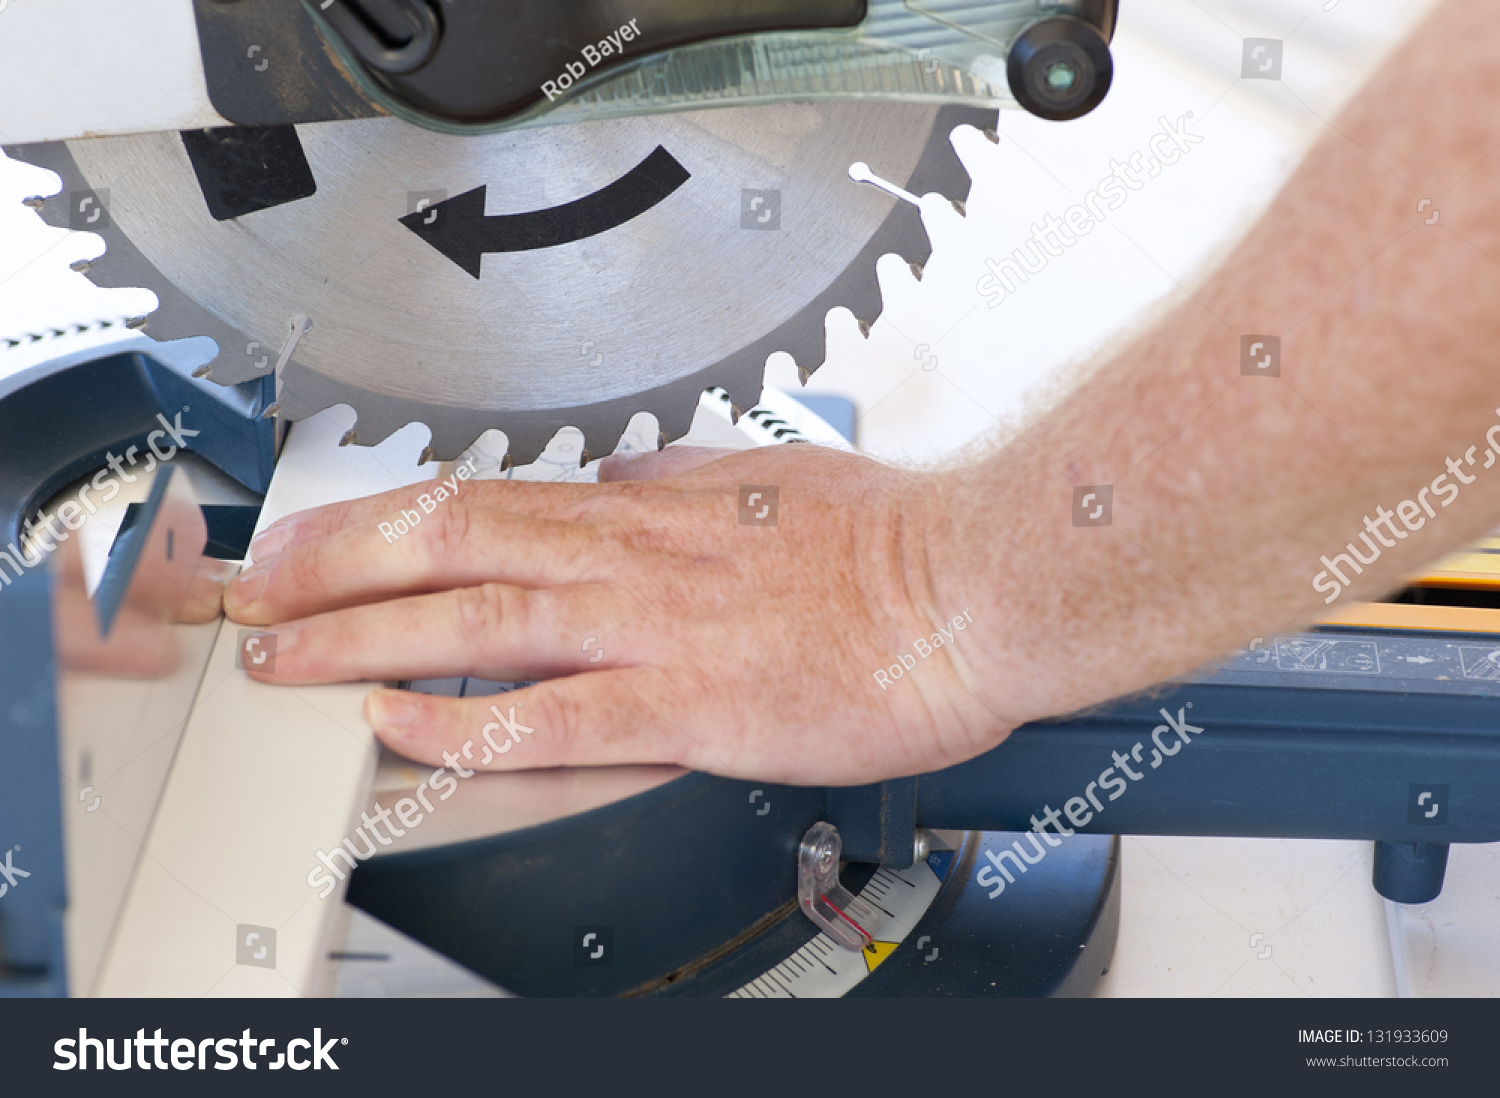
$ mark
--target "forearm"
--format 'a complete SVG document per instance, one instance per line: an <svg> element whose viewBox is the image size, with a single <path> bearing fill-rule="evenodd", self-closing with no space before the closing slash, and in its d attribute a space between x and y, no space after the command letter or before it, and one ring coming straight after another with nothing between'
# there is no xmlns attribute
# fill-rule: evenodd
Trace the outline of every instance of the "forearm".
<svg viewBox="0 0 1500 1098"><path fill-rule="evenodd" d="M1500 220L1493 211L1500 194L1500 148L1500 33L1450 0L1359 95L1220 271L1154 329L1101 368L1076 395L978 466L939 477L942 505L926 509L934 617L971 605L982 651L964 651L962 668L996 712L1031 718L1068 711L1170 678L1252 639L1312 621L1336 587L1339 606L1396 586L1415 570L1500 520L1500 463L1485 471L1486 431L1500 415ZM1074 526L1072 489L1079 485L1113 485L1110 526ZM1280 377L1241 375L1241 336L1280 336ZM1312 580L1351 541L1367 559L1378 545L1379 558L1344 572L1352 586ZM1418 530L1393 517L1371 534L1365 522L1409 499L1423 506ZM1478 460L1449 475L1446 459L1463 460L1467 450ZM1441 473L1458 494L1431 488Z"/></svg>

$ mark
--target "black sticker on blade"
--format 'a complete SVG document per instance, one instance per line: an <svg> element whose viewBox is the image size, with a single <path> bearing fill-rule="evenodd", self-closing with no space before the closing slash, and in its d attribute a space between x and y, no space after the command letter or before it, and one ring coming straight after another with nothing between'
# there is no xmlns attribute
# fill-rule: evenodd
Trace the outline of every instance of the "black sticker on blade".
<svg viewBox="0 0 1500 1098"><path fill-rule="evenodd" d="M194 169L209 212L217 221L229 220L313 195L317 185L293 125L228 127L181 132L181 139Z"/></svg>

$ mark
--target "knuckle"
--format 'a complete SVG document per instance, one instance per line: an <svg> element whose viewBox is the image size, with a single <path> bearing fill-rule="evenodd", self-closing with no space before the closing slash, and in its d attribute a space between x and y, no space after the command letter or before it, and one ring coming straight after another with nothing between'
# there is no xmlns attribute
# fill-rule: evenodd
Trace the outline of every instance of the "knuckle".
<svg viewBox="0 0 1500 1098"><path fill-rule="evenodd" d="M525 594L518 589L497 583L490 583L462 589L452 592L454 623L461 636L476 638L481 644L497 640L504 632L513 635L525 628Z"/></svg>
<svg viewBox="0 0 1500 1098"><path fill-rule="evenodd" d="M651 525L631 524L627 526L622 526L613 531L613 542L622 549L639 554L671 553L677 548L678 537L675 531L664 525Z"/></svg>
<svg viewBox="0 0 1500 1098"><path fill-rule="evenodd" d="M553 745L551 752L560 764L566 765L574 759L575 749L583 740L582 731L586 708L574 690L557 689L550 692L543 702L540 711L541 720L537 730L539 735L544 732Z"/></svg>
<svg viewBox="0 0 1500 1098"><path fill-rule="evenodd" d="M573 501L558 509L556 517L564 521L576 523L605 523L620 520L622 510L622 501L615 493L602 493Z"/></svg>
<svg viewBox="0 0 1500 1098"><path fill-rule="evenodd" d="M632 521L640 512L640 506L659 502L664 493L661 485L651 481L621 481L602 484L599 491L573 501L566 509L569 518L579 521L608 523Z"/></svg>
<svg viewBox="0 0 1500 1098"><path fill-rule="evenodd" d="M322 590L328 586L325 580L324 567L325 554L321 543L300 549L296 547L282 555L271 567L271 578L275 581L267 584L266 592L268 600L273 599L279 603L294 601L305 594Z"/></svg>
<svg viewBox="0 0 1500 1098"><path fill-rule="evenodd" d="M472 515L468 507L455 502L439 508L435 513L424 516L420 541L432 561L438 561L466 552L473 522Z"/></svg>

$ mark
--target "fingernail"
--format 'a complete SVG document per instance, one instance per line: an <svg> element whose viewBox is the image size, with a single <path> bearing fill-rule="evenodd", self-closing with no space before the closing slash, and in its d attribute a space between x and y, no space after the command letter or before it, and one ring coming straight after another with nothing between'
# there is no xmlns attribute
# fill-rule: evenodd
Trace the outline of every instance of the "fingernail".
<svg viewBox="0 0 1500 1098"><path fill-rule="evenodd" d="M225 601L241 609L252 605L260 600L266 588L269 570L265 565L257 564L240 575L225 589Z"/></svg>
<svg viewBox="0 0 1500 1098"><path fill-rule="evenodd" d="M295 532L295 523L283 520L272 525L255 537L250 544L251 555L256 563L263 564L280 553L292 539Z"/></svg>
<svg viewBox="0 0 1500 1098"><path fill-rule="evenodd" d="M382 690L371 694L366 701L366 716L376 730L401 731L409 730L420 722L424 713L424 707L419 698L405 691L393 690Z"/></svg>

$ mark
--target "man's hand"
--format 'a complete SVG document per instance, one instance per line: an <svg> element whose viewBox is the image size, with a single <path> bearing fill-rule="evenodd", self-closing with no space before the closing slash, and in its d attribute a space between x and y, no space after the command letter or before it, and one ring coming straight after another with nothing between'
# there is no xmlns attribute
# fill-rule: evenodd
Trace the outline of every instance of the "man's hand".
<svg viewBox="0 0 1500 1098"><path fill-rule="evenodd" d="M253 547L256 565L226 591L228 613L243 624L278 627L276 672L255 677L282 684L468 676L504 681L549 679L503 698L446 699L384 689L371 695L366 712L379 737L399 753L433 764L480 737L496 701L536 732L490 765L496 768L667 762L724 775L803 783L854 783L929 770L966 759L999 742L1015 723L980 701L981 631L959 632L953 619L980 606L936 605L927 538L942 504L942 476L901 472L852 455L799 444L738 453L684 449L604 462L599 486L472 480L395 542L379 530L432 489L430 483L292 516L266 531ZM778 486L774 527L763 496L742 515L741 485Z"/></svg>

